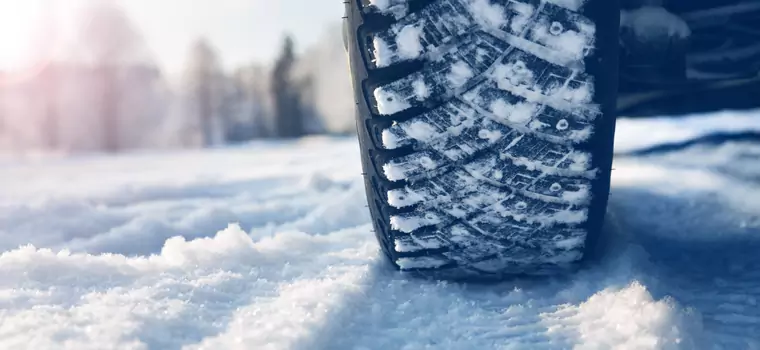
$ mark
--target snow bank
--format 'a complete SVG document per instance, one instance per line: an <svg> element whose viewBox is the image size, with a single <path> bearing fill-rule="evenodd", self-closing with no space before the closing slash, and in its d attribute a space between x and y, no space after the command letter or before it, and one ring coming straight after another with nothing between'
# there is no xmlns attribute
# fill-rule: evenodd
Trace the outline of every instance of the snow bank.
<svg viewBox="0 0 760 350"><path fill-rule="evenodd" d="M751 131L760 131L760 110L751 110L739 112L726 111L713 113L705 115L695 115L673 118L667 117L640 119L632 119L622 118L617 120L617 132L615 140L615 146L616 152L625 153L664 143L682 142L713 133L724 132Z"/></svg>
<svg viewBox="0 0 760 350"><path fill-rule="evenodd" d="M131 258L120 255L73 254L28 246L0 255L0 304L5 311L0 316L0 347L40 349L65 348L77 349L130 348L176 348L187 342L193 342L222 331L235 312L250 302L256 302L256 310L263 308L268 317L259 321L275 325L281 320L279 327L256 327L256 332L246 328L246 333L260 344L272 343L273 348L283 348L288 333L295 337L298 333L288 332L282 327L309 329L309 320L301 318L292 319L289 310L277 308L266 310L266 301L293 304L293 298L277 299L284 289L307 285L310 279L319 277L319 267L341 261L336 256L375 252L369 242L347 249L344 243L366 234L368 227L333 234L329 237L308 235L301 233L284 233L255 242L238 226L233 225L213 236L188 242L180 237L169 239L158 255ZM319 298L328 294L312 288L298 288L303 295ZM322 300L313 303L295 311L304 314L318 311Z"/></svg>
<svg viewBox="0 0 760 350"><path fill-rule="evenodd" d="M698 316L687 310L683 310L671 299L655 300L647 289L637 281L623 288L610 288L594 295L581 305L560 310L558 314L576 313L572 318L581 324L579 328L579 348L603 349L608 348L635 349L679 349L694 348L697 344L691 337L702 329Z"/></svg>

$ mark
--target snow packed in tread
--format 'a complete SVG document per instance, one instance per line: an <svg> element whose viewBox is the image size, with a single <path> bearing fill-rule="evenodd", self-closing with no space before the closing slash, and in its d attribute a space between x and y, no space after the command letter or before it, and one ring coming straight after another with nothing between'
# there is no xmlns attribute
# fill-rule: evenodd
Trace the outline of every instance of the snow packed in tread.
<svg viewBox="0 0 760 350"><path fill-rule="evenodd" d="M595 25L575 11L582 1L538 1L440 0L402 17L389 28L373 35L375 67L382 68L408 60L425 61L422 70L373 89L375 106L379 114L392 116L415 107L428 109L419 115L397 122L381 131L379 136L385 149L413 149L409 154L393 157L381 165L385 179L393 182L406 181L405 187L387 191L387 205L407 211L390 217L397 252L417 252L444 248L448 251L437 259L452 259L461 267L473 265L485 256L493 256L488 263L479 261L477 270L495 270L501 260L533 266L571 262L580 258L586 233L580 227L586 223L595 170L591 168L592 155L575 147L590 139L600 109L592 103L594 80L585 73L582 61L594 48ZM494 243L505 239L535 247L553 244L541 236L546 232L559 232L550 239L563 242L566 249L526 250L511 244ZM462 225L478 236L462 235L456 243L451 241L450 225ZM429 239L414 239L420 231ZM485 242L467 244L465 238ZM459 254L467 246L471 253ZM524 258L509 257L513 253Z"/></svg>

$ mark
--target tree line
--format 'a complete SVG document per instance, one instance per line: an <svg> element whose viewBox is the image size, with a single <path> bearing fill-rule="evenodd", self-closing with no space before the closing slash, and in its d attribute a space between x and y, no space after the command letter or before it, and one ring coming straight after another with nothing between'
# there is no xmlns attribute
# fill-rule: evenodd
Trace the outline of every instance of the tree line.
<svg viewBox="0 0 760 350"><path fill-rule="evenodd" d="M319 89L329 82L315 73L319 70L304 64L296 52L295 43L291 37L284 37L277 57L271 66L252 64L227 72L221 67L219 53L207 39L199 38L190 47L181 78L174 81L167 79L152 60L138 31L122 11L106 1L87 8L88 26L82 29L75 59L64 61L52 61L35 71L20 78L13 72L0 72L0 148L65 150L69 151L84 150L115 152L137 148L170 147L205 147L264 138L297 138L305 135L329 132L352 132L346 120L346 100L329 101ZM328 54L337 55L334 48ZM343 118L337 122L329 118Z"/></svg>

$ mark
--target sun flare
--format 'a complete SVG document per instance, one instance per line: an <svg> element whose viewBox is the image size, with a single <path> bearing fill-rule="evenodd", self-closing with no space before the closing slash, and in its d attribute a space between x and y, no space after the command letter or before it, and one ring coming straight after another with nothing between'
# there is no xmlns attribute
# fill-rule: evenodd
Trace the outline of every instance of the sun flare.
<svg viewBox="0 0 760 350"><path fill-rule="evenodd" d="M81 4L83 0L0 0L0 71L17 71L36 66L45 61L50 59L59 48L63 41L63 37L74 19L72 15Z"/></svg>
<svg viewBox="0 0 760 350"><path fill-rule="evenodd" d="M30 61L34 59L35 43L39 34L39 29L42 19L43 10L41 1L37 0L0 0L0 69L7 70L17 69L23 67Z"/></svg>

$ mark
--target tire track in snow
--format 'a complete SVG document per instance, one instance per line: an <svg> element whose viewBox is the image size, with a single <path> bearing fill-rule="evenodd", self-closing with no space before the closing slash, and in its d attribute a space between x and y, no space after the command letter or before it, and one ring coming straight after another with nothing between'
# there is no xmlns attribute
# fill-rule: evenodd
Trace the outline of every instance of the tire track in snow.
<svg viewBox="0 0 760 350"><path fill-rule="evenodd" d="M523 279L501 284L484 286L449 283L424 282L378 267L374 268L362 283L362 292L350 293L336 318L300 349L383 349L388 348L507 349L608 348L685 348L679 345L693 344L694 318L671 301L654 298L640 280L642 272L637 270L640 255L636 247L628 246L621 232L610 232L615 237L608 244L621 254L609 254L599 265L570 276L547 279ZM640 347L639 339L656 340L661 346ZM614 225L608 224L607 230L615 230Z"/></svg>
<svg viewBox="0 0 760 350"><path fill-rule="evenodd" d="M655 296L672 298L699 317L702 332L698 349L760 349L760 306L758 300L760 289L760 261L756 258L760 247L760 195L760 169L752 160L758 153L758 145L752 143L730 142L716 145L695 145L679 151L644 157L622 157L616 166L628 170L618 178L618 183L610 198L616 211L627 214L620 218L621 224L648 255L639 269L649 272L646 284Z"/></svg>

